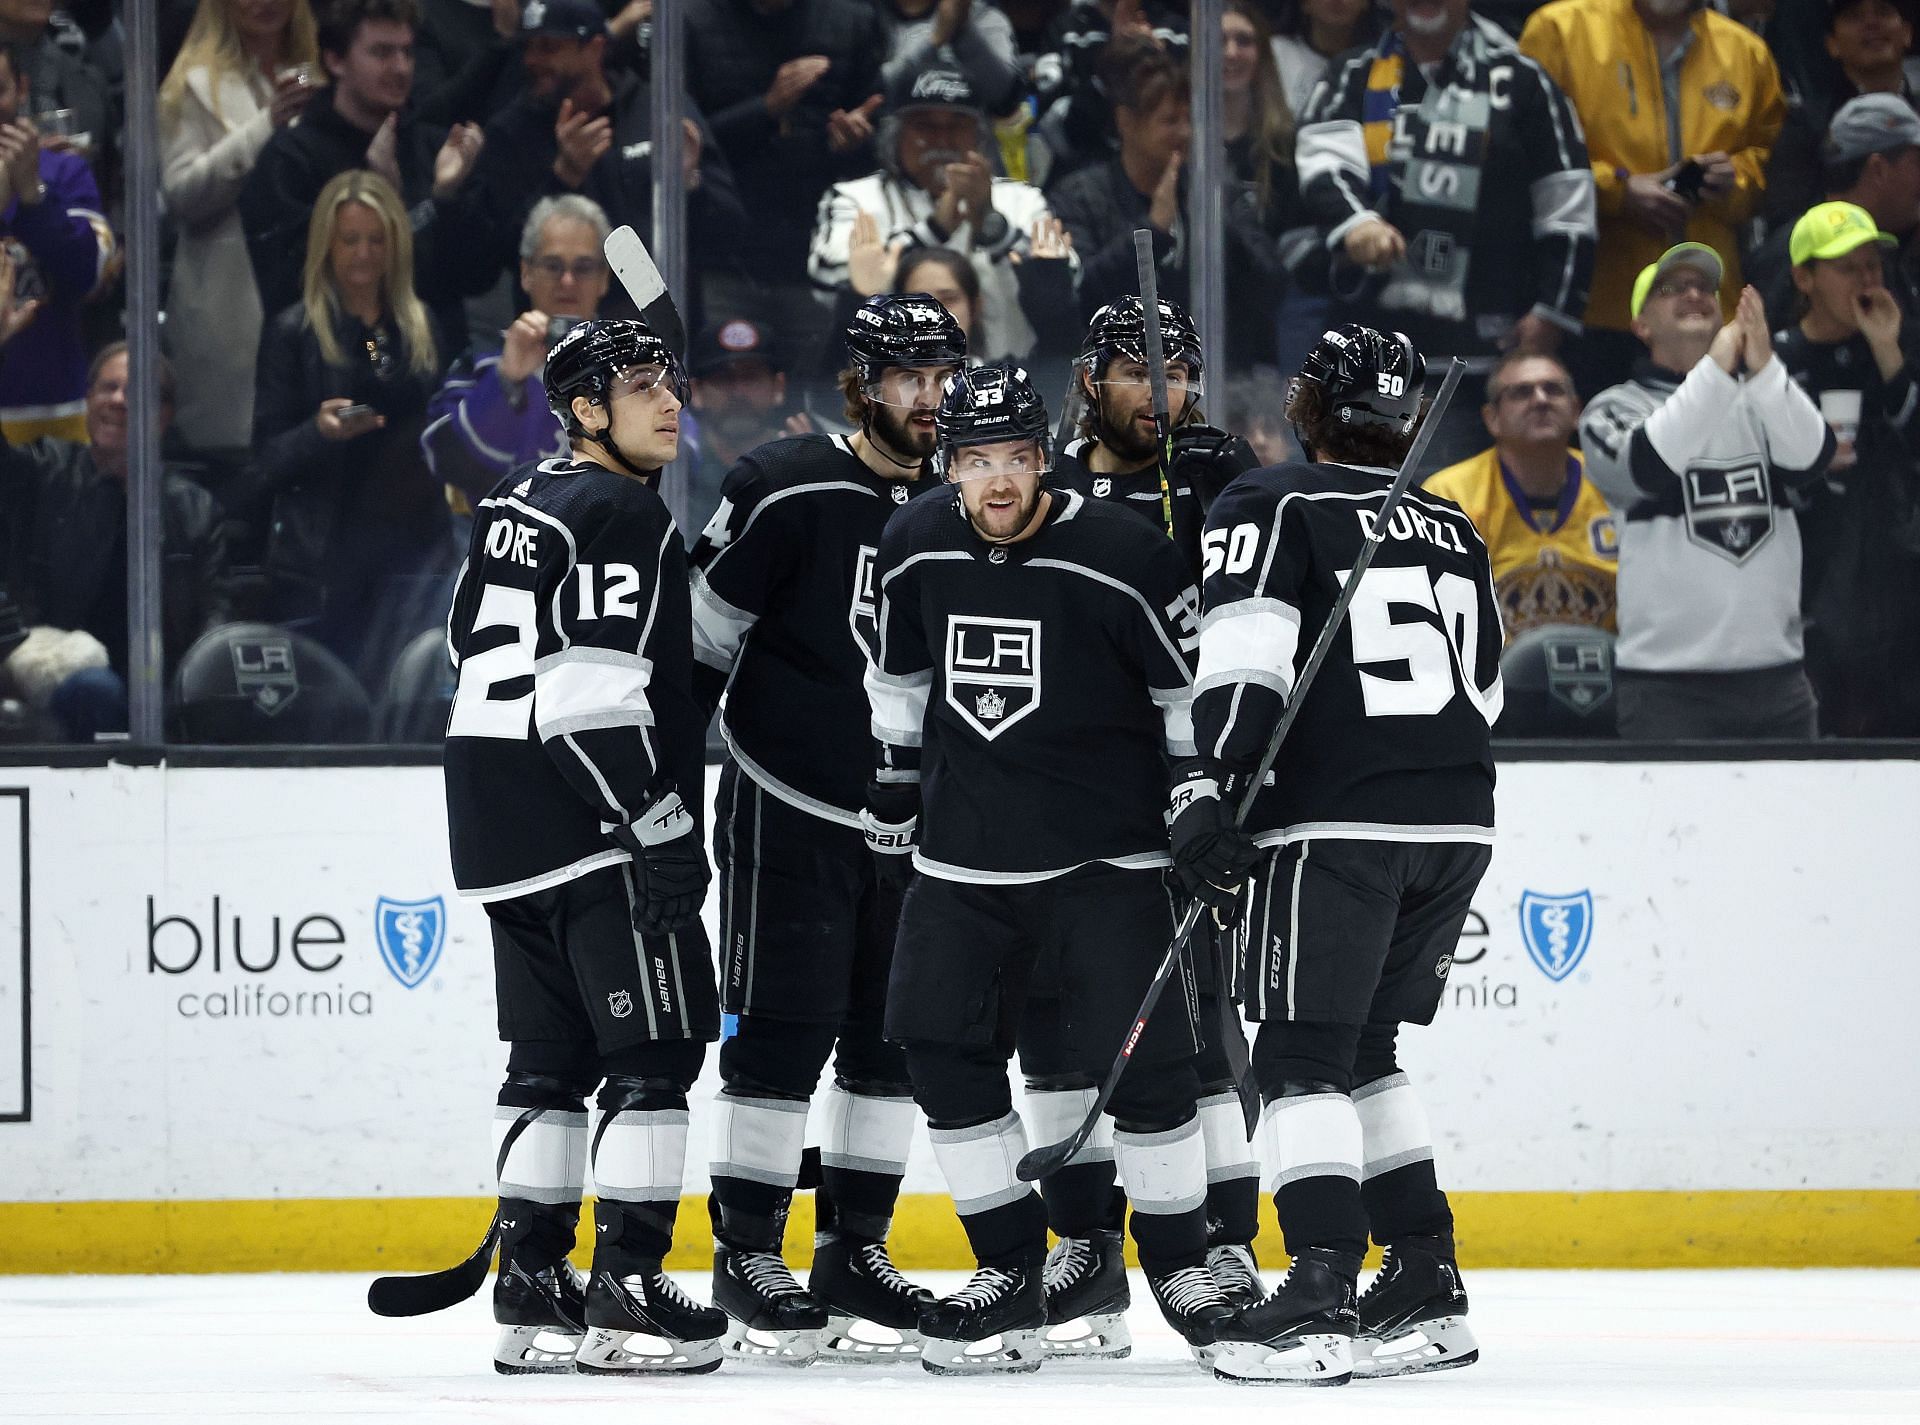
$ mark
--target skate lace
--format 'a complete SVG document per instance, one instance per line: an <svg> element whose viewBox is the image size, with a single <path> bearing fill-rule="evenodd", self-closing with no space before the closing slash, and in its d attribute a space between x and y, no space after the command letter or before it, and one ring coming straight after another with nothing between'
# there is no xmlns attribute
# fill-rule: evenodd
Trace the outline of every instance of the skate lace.
<svg viewBox="0 0 1920 1425"><path fill-rule="evenodd" d="M993 1305L1016 1285L1015 1274L1002 1269L981 1267L977 1269L966 1285L949 1300L966 1306L985 1308Z"/></svg>
<svg viewBox="0 0 1920 1425"><path fill-rule="evenodd" d="M1060 1292L1077 1283L1092 1266L1093 1256L1090 1243L1082 1239L1063 1238L1058 1241L1046 1260L1043 1272L1044 1288L1051 1293Z"/></svg>
<svg viewBox="0 0 1920 1425"><path fill-rule="evenodd" d="M860 1249L858 1257L865 1270L883 1286L892 1291L911 1294L913 1286L891 1261L883 1243L869 1243Z"/></svg>
<svg viewBox="0 0 1920 1425"><path fill-rule="evenodd" d="M1186 1315L1203 1306L1225 1304L1225 1299L1216 1280L1205 1265L1180 1269L1155 1282L1157 1291L1168 1307L1178 1314Z"/></svg>
<svg viewBox="0 0 1920 1425"><path fill-rule="evenodd" d="M656 1271L647 1278L649 1296L657 1300L663 1300L687 1310L696 1311L701 1309L698 1303L683 1290L674 1279L662 1271Z"/></svg>
<svg viewBox="0 0 1920 1425"><path fill-rule="evenodd" d="M1359 1296L1358 1305L1364 1307L1370 1302L1377 1302L1387 1291L1398 1274L1401 1265L1392 1244L1383 1249L1382 1264L1376 1276Z"/></svg>
<svg viewBox="0 0 1920 1425"><path fill-rule="evenodd" d="M781 1256L771 1253L745 1254L740 1261L741 1272L749 1285L764 1297L771 1298L804 1294L804 1291Z"/></svg>
<svg viewBox="0 0 1920 1425"><path fill-rule="evenodd" d="M1250 1268L1243 1249L1232 1246L1220 1246L1209 1250L1207 1257L1207 1266L1224 1293L1238 1291L1253 1292L1258 1289L1257 1279Z"/></svg>

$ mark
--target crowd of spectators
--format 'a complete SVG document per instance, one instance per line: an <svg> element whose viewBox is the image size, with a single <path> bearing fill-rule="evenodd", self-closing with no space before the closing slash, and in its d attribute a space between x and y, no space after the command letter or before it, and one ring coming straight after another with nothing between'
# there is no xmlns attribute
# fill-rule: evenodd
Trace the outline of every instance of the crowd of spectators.
<svg viewBox="0 0 1920 1425"><path fill-rule="evenodd" d="M980 359L1017 358L1061 391L1087 316L1136 287L1134 231L1150 230L1161 294L1186 302L1196 266L1191 153L1203 137L1223 144L1226 329L1203 409L1272 460L1288 456L1283 379L1326 324L1352 320L1408 331L1430 358L1462 357L1468 373L1428 455L1429 488L1463 504L1492 546L1509 640L1573 624L1614 638L1620 733L1634 737L1920 736L1920 126L1913 0L1223 0L1219 135L1197 135L1185 0L160 0L164 646L169 672L198 635L241 621L314 641L378 696L439 621L473 504L516 465L566 448L540 387L546 350L573 323L631 309L601 254L611 226L651 231L653 163L677 163L686 192L689 406L679 467L691 539L735 457L782 433L843 429L840 332L859 301L882 290L927 291L954 312ZM127 725L124 32L106 0L0 0L0 708L0 735L90 739ZM666 2L683 26L685 124L672 136L652 133L652 30Z"/></svg>

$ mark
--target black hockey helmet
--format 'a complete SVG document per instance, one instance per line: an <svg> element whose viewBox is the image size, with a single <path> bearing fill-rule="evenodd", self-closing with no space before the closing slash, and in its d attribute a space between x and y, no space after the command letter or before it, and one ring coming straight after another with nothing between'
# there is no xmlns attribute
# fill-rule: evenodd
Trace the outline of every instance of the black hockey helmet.
<svg viewBox="0 0 1920 1425"><path fill-rule="evenodd" d="M1401 436L1411 432L1421 409L1426 363L1406 335L1355 324L1345 324L1325 331L1307 356L1295 381L1311 381L1323 390L1328 417L1339 425L1350 427L1376 427Z"/></svg>
<svg viewBox="0 0 1920 1425"><path fill-rule="evenodd" d="M936 415L940 446L943 452L959 447L1031 439L1046 447L1051 430L1043 400L1023 368L1012 362L998 362L961 370L949 380Z"/></svg>
<svg viewBox="0 0 1920 1425"><path fill-rule="evenodd" d="M956 320L940 302L926 293L879 294L861 303L846 331L847 351L863 385L872 383L887 367L916 367L964 364L967 356L966 336Z"/></svg>
<svg viewBox="0 0 1920 1425"><path fill-rule="evenodd" d="M570 409L573 397L582 395L603 402L619 372L654 364L664 368L669 386L683 403L689 398L686 371L670 348L643 320L617 319L594 319L570 330L549 352L544 371L544 387L550 405L570 439L585 439L589 435Z"/></svg>
<svg viewBox="0 0 1920 1425"><path fill-rule="evenodd" d="M1078 359L1090 378L1095 380L1116 355L1142 364L1146 362L1146 325L1144 304L1139 296L1128 296L1107 304L1096 312L1085 334ZM1164 360L1170 364L1177 360L1186 363L1192 376L1199 377L1204 367L1198 331L1188 313L1177 304L1162 298L1158 302Z"/></svg>

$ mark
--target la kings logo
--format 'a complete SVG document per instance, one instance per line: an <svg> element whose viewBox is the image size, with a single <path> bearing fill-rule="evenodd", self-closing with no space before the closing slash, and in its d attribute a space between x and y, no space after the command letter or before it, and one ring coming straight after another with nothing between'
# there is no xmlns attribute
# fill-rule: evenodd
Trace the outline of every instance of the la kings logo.
<svg viewBox="0 0 1920 1425"><path fill-rule="evenodd" d="M852 596L849 609L849 622L855 642L870 662L877 654L876 595L874 577L877 552L875 547L862 545L857 549Z"/></svg>
<svg viewBox="0 0 1920 1425"><path fill-rule="evenodd" d="M1040 652L1041 626L1038 620L949 615L946 645L946 700L964 721L990 742L1037 708L1041 702Z"/></svg>
<svg viewBox="0 0 1920 1425"><path fill-rule="evenodd" d="M1772 536L1775 518L1769 474L1764 464L1750 458L1725 466L1706 463L1691 465L1685 472L1685 509L1689 537L1692 542L1739 565L1745 562Z"/></svg>

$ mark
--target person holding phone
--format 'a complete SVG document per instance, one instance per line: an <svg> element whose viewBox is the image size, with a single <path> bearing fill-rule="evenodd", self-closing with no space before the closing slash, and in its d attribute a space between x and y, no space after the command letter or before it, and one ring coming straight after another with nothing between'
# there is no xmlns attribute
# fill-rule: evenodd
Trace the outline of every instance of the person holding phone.
<svg viewBox="0 0 1920 1425"><path fill-rule="evenodd" d="M439 621L455 555L445 503L422 474L418 440L442 367L439 331L412 284L411 230L400 197L386 180L366 170L349 170L328 182L313 209L303 273L303 298L272 319L261 345L255 393L252 496L236 514L264 521L269 617L317 637L376 686L407 636Z"/></svg>
<svg viewBox="0 0 1920 1425"><path fill-rule="evenodd" d="M547 352L570 328L597 315L610 287L610 273L602 249L611 225L600 205L582 194L564 194L541 199L531 210L519 236L519 280L529 304L500 335L480 338L456 361L430 403L421 443L429 469L444 484L448 506L463 516L509 471L529 461L564 455L568 445L559 420L543 401L541 383Z"/></svg>

